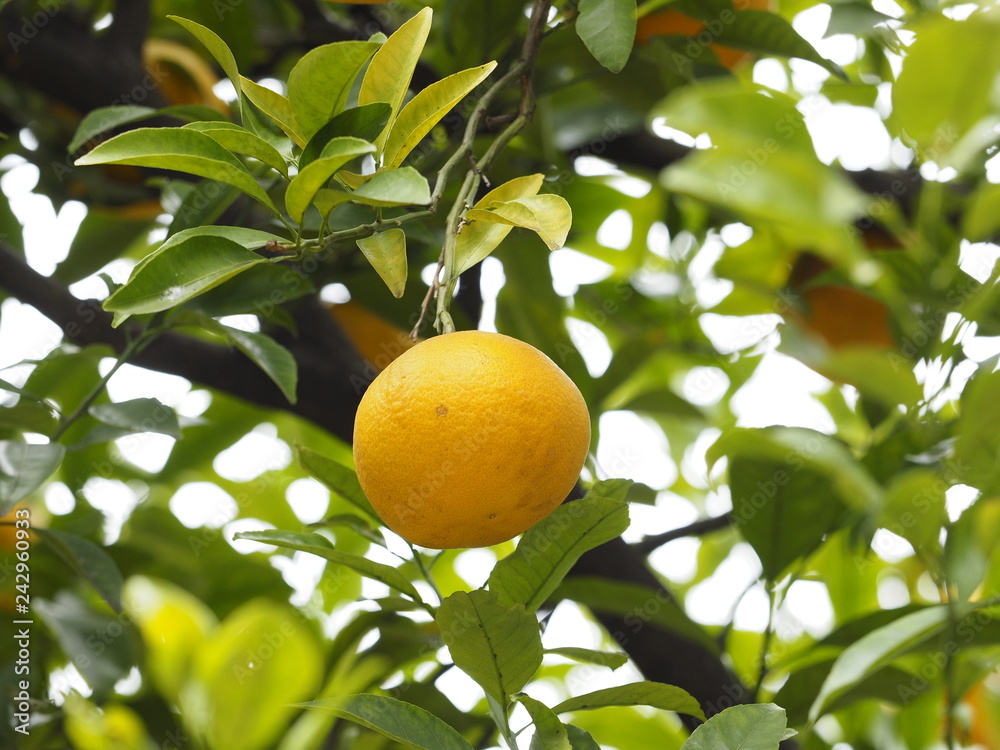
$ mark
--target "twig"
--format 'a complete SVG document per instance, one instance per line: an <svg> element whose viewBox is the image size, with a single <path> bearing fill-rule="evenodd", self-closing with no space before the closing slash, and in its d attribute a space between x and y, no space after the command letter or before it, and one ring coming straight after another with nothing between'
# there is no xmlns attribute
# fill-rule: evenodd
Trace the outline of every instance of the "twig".
<svg viewBox="0 0 1000 750"><path fill-rule="evenodd" d="M675 529L659 534L646 537L632 546L644 554L648 554L663 545L675 540L691 536L699 536L729 527L733 521L731 511L721 515L697 521L687 526Z"/></svg>

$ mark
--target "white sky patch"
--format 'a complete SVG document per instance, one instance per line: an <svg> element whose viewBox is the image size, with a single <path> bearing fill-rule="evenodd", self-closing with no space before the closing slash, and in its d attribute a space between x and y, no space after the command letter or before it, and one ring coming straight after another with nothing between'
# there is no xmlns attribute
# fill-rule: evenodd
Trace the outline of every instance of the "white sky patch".
<svg viewBox="0 0 1000 750"><path fill-rule="evenodd" d="M328 513L330 501L330 491L315 479L309 478L301 478L292 482L285 491L285 497L296 516L305 524L316 523L324 519Z"/></svg>
<svg viewBox="0 0 1000 750"><path fill-rule="evenodd" d="M877 599L880 607L884 610L890 610L905 606L910 603L910 596L906 582L898 575L893 572L889 572L880 578L877 587Z"/></svg>
<svg viewBox="0 0 1000 750"><path fill-rule="evenodd" d="M106 544L113 544L118 538L123 525L140 501L140 496L133 488L121 481L91 476L80 491L89 504L104 514L104 534ZM144 495L147 488L141 487Z"/></svg>
<svg viewBox="0 0 1000 750"><path fill-rule="evenodd" d="M682 386L682 396L694 405L709 406L718 403L728 390L729 386L729 379L720 368L708 366L700 366L691 369L685 376Z"/></svg>
<svg viewBox="0 0 1000 750"><path fill-rule="evenodd" d="M497 560L496 554L493 550L486 548L464 550L457 555L454 562L455 570L461 578L475 588L484 585Z"/></svg>
<svg viewBox="0 0 1000 750"><path fill-rule="evenodd" d="M907 540L881 527L875 532L870 548L881 558L885 561L892 564L898 563L914 554L914 550Z"/></svg>
<svg viewBox="0 0 1000 750"><path fill-rule="evenodd" d="M659 495L656 506L633 502L630 506L631 527L623 534L623 539L630 543L638 541L647 536L655 535L690 524L698 518L698 512L689 501L672 493L664 492Z"/></svg>
<svg viewBox="0 0 1000 750"><path fill-rule="evenodd" d="M709 447L716 442L722 431L717 428L711 427L703 430L693 443L686 448L681 464L681 473L685 480L692 486L699 489L709 489L709 475L706 454Z"/></svg>
<svg viewBox="0 0 1000 750"><path fill-rule="evenodd" d="M826 586L819 582L799 580L792 583L785 595L783 606L813 637L818 638L824 637L832 628L834 621L834 614L832 604Z"/></svg>
<svg viewBox="0 0 1000 750"><path fill-rule="evenodd" d="M262 423L234 444L217 455L213 462L213 467L220 476L235 482L245 482L250 481L268 471L285 469L292 462L292 452L287 443L277 437L277 428L271 423Z"/></svg>
<svg viewBox="0 0 1000 750"><path fill-rule="evenodd" d="M761 567L758 558L748 544L741 542L734 546L732 553L724 560L710 577L692 587L685 598L685 605L689 615L698 622L707 625L723 625L729 623L736 600L760 575ZM743 617L750 619L757 616L752 609L755 605L751 604Z"/></svg>
<svg viewBox="0 0 1000 750"><path fill-rule="evenodd" d="M191 390L190 382L182 377L125 364L115 374L108 383L107 392L114 403L153 396L166 405L173 407L182 402ZM101 361L99 369L102 374L106 374L116 361L110 357Z"/></svg>
<svg viewBox="0 0 1000 750"><path fill-rule="evenodd" d="M600 438L597 449L597 462L604 478L627 478L644 483L656 489L666 488L676 480L677 469L669 455L667 440L660 430L632 412L614 411L602 414L600 418Z"/></svg>
<svg viewBox="0 0 1000 750"><path fill-rule="evenodd" d="M63 482L53 482L44 489L44 496L46 507L51 514L56 515L65 515L73 511L76 506L76 500L71 490Z"/></svg>
<svg viewBox="0 0 1000 750"><path fill-rule="evenodd" d="M753 81L758 84L778 91L787 92L789 84L788 72L780 61L770 58L766 58L758 61L754 64L753 71Z"/></svg>
<svg viewBox="0 0 1000 750"><path fill-rule="evenodd" d="M690 582L697 572L697 556L701 543L697 538L686 537L672 541L658 548L650 555L648 559L651 566L674 582L682 585Z"/></svg>
<svg viewBox="0 0 1000 750"><path fill-rule="evenodd" d="M955 522L963 512L975 502L979 498L980 494L979 490L964 484L959 484L948 488L945 493L946 499L946 508L948 515L950 521Z"/></svg>
<svg viewBox="0 0 1000 750"><path fill-rule="evenodd" d="M596 176L619 175L621 172L616 165L608 161L592 155L583 155L577 157L573 163L574 171L578 174L585 177Z"/></svg>
<svg viewBox="0 0 1000 750"><path fill-rule="evenodd" d="M553 285L557 294L566 297L574 295L577 291L580 285L596 283L605 279L613 273L614 269L611 265L567 247L549 253L550 268L553 278Z"/></svg>
<svg viewBox="0 0 1000 750"><path fill-rule="evenodd" d="M612 351L607 339L600 329L589 322L580 320L569 316L566 320L566 326L572 342L583 358L589 374L595 377L600 377L607 369L612 359Z"/></svg>
<svg viewBox="0 0 1000 750"><path fill-rule="evenodd" d="M312 554L296 551L291 558L281 555L273 555L270 559L272 566L280 571L286 583L293 588L294 592L290 598L290 603L295 606L303 606L309 602L313 595L325 569L326 561L322 558Z"/></svg>
<svg viewBox="0 0 1000 750"><path fill-rule="evenodd" d="M484 331L497 332L496 323L497 298L506 281L502 262L493 256L485 258L481 266L480 287L483 303L479 324L479 329Z"/></svg>
<svg viewBox="0 0 1000 750"><path fill-rule="evenodd" d="M151 474L155 474L161 471L169 458L170 453L176 441L172 437L162 434L148 432L132 434L118 439L114 441L116 448L124 459L135 466Z"/></svg>
<svg viewBox="0 0 1000 750"><path fill-rule="evenodd" d="M0 368L6 368L21 361L42 359L61 341L62 333L60 328L34 308L9 297L0 304ZM21 386L28 374L27 368L19 368L15 370L4 370L0 375L3 379Z"/></svg>
<svg viewBox="0 0 1000 750"><path fill-rule="evenodd" d="M234 519L238 511L238 506L234 498L218 486L209 482L193 482L182 485L169 501L169 508L182 524L188 528L195 529L203 527L220 528Z"/></svg>
<svg viewBox="0 0 1000 750"><path fill-rule="evenodd" d="M806 125L811 136L818 156L825 163L829 164L837 160L847 170L886 169L891 166L890 157L891 138L878 114L870 108L840 103L828 103L824 106L811 107L804 114ZM851 138L844 138L845 131L853 134Z"/></svg>
<svg viewBox="0 0 1000 750"><path fill-rule="evenodd" d="M776 352L768 352L746 384L734 395L731 404L733 412L737 415L737 425L745 427L762 427L777 425L808 427L829 433L835 432L836 426L826 409L811 396L826 391L829 387L829 381L796 360Z"/></svg>
<svg viewBox="0 0 1000 750"><path fill-rule="evenodd" d="M320 299L324 302L330 304L342 304L348 302L351 298L350 290L343 284L340 282L324 285L320 291Z"/></svg>
<svg viewBox="0 0 1000 750"><path fill-rule="evenodd" d="M774 334L777 325L783 321L778 314L768 314L749 316L724 316L713 313L705 313L698 317L702 329L713 345L722 354L730 354L758 344Z"/></svg>
<svg viewBox="0 0 1000 750"><path fill-rule="evenodd" d="M742 598L736 608L733 619L733 626L739 630L762 632L766 629L769 618L769 610L770 604L768 595L763 582L749 590Z"/></svg>
<svg viewBox="0 0 1000 750"><path fill-rule="evenodd" d="M624 250L629 246L632 240L633 223L631 215L625 209L618 209L610 214L601 225L597 231L596 238L599 244L617 250Z"/></svg>
<svg viewBox="0 0 1000 750"><path fill-rule="evenodd" d="M224 316L218 320L222 324L238 330L255 333L260 331L260 321L255 315L249 314L241 314L237 315Z"/></svg>

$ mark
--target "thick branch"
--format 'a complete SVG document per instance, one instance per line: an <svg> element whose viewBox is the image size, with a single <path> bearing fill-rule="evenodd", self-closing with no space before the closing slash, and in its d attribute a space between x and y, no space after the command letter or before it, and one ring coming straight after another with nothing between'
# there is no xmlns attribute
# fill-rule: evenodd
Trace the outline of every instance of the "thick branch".
<svg viewBox="0 0 1000 750"><path fill-rule="evenodd" d="M660 547L672 541L690 536L699 536L710 532L727 528L732 524L732 513L725 513L719 516L700 520L687 526L675 529L659 534L646 537L632 546L644 554L647 554Z"/></svg>

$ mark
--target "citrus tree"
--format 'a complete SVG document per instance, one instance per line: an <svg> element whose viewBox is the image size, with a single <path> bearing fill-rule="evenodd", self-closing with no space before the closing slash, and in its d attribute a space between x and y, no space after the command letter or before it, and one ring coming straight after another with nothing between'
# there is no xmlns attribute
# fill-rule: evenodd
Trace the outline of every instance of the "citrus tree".
<svg viewBox="0 0 1000 750"><path fill-rule="evenodd" d="M4 743L20 748L370 748L584 750L595 748L991 748L1000 746L1000 558L1000 421L997 144L1000 139L1000 13L993 3L628 0L451 0L345 3L320 0L10 0L1 3L0 341L22 341L0 364L0 528L5 636L0 647ZM53 209L69 229L65 253L37 239ZM857 142L881 144L859 160Z"/></svg>

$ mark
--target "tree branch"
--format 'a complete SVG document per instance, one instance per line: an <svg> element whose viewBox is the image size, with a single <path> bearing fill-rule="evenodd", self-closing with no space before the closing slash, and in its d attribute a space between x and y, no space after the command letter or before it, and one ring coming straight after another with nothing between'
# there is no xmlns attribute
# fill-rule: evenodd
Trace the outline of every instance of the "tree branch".
<svg viewBox="0 0 1000 750"><path fill-rule="evenodd" d="M660 547L674 540L691 536L699 536L710 532L727 528L732 525L732 514L728 512L718 516L700 520L687 526L671 530L657 535L647 536L632 546L640 552L645 555Z"/></svg>
<svg viewBox="0 0 1000 750"><path fill-rule="evenodd" d="M128 53L140 59L142 55L142 50L150 20L150 12L151 0L116 0L115 5L112 24L105 35L105 41L113 47Z"/></svg>

